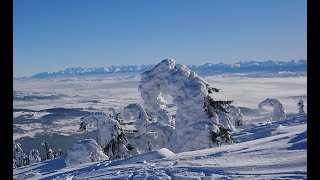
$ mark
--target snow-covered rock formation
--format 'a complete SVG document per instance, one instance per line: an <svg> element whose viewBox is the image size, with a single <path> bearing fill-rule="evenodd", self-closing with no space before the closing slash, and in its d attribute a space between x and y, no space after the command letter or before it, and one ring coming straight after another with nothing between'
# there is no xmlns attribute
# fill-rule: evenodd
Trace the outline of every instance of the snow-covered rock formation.
<svg viewBox="0 0 320 180"><path fill-rule="evenodd" d="M281 102L278 101L280 100L275 99L271 99L267 98L267 99L261 102L260 103L258 106L261 110L264 106L269 106L273 107L273 111L272 120L282 120L286 119L286 115L284 109L284 108Z"/></svg>
<svg viewBox="0 0 320 180"><path fill-rule="evenodd" d="M153 114L156 122L169 126L174 128L169 144L169 149L178 152L209 148L215 146L210 139L210 132L212 131L212 127L217 124L216 112L226 113L223 106L231 103L232 102L220 101L214 101L210 94L219 91L218 89L212 88L201 78L194 72L185 66L177 66L174 60L170 59L166 59L154 67L151 71L147 71L142 74L141 82L139 86L139 90L148 114ZM175 122L166 109L166 101L165 96L171 96L174 104L177 108Z"/></svg>
<svg viewBox="0 0 320 180"><path fill-rule="evenodd" d="M96 115L92 115L86 116L82 118L81 119L82 122L79 131L87 129L85 127L89 124L96 126L98 131L98 142L100 146L101 146L103 150L111 160L117 158L125 157L129 154L129 150L127 149L128 143L128 141L125 134L120 126L119 122L112 117L114 116L109 115L100 114Z"/></svg>
<svg viewBox="0 0 320 180"><path fill-rule="evenodd" d="M299 100L299 102L297 104L299 112L299 114L305 114L304 108L304 104L303 100Z"/></svg>
<svg viewBox="0 0 320 180"><path fill-rule="evenodd" d="M29 164L32 164L37 163L41 161L40 152L36 149L32 149L29 154Z"/></svg>
<svg viewBox="0 0 320 180"><path fill-rule="evenodd" d="M106 160L110 159L103 153L101 148L95 140L91 139L83 139L85 140L80 140L78 141L68 150L66 160L65 159L66 166L68 166L85 163L94 162L105 160Z"/></svg>

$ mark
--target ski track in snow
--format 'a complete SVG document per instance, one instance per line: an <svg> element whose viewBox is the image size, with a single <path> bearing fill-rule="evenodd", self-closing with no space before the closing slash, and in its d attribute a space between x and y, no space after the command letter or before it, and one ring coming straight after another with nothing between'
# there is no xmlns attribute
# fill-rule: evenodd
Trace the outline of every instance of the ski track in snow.
<svg viewBox="0 0 320 180"><path fill-rule="evenodd" d="M32 179L160 179L271 179L307 179L307 161L306 140L307 120L306 116L297 116L297 103L301 98L305 103L305 111L307 107L307 98L306 77L268 78L252 78L240 76L211 76L203 78L212 86L222 90L213 96L218 99L235 100L234 104L240 107L244 115L245 126L237 129L233 134L236 143L229 145L225 145L215 148L181 153L173 155L160 155L156 152L148 155L145 161L141 157L83 164L67 167L65 166L63 157L15 169L13 177L17 179L24 177ZM49 80L14 80L14 92L21 99L14 101L14 139L47 137L51 134L58 134L56 141L60 138L81 136L80 132L75 132L78 128L80 118L86 115L101 111L106 111L110 106L120 110L129 104L142 102L138 88L140 76L120 77L86 78L73 78ZM267 98L277 98L283 105L288 116L287 120L271 122L271 112L258 110L258 103ZM24 149L24 143L28 141L22 141L22 147L25 152L29 153L28 149ZM70 139L64 142L72 143L74 141ZM39 143L37 148L41 152L41 147ZM175 112L173 107L171 114Z"/></svg>

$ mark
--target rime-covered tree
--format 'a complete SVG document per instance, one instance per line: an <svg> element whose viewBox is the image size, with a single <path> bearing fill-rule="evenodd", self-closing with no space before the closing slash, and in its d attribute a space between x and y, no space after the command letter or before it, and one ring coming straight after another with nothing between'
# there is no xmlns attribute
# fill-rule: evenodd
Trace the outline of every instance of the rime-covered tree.
<svg viewBox="0 0 320 180"><path fill-rule="evenodd" d="M219 146L225 142L226 143L233 143L233 139L230 134L230 132L231 130L220 125L217 125L213 127L211 133L210 131L210 136L213 143L215 143Z"/></svg>
<svg viewBox="0 0 320 180"><path fill-rule="evenodd" d="M297 104L299 112L299 114L305 114L304 108L304 104L303 100L299 100L299 102Z"/></svg>
<svg viewBox="0 0 320 180"><path fill-rule="evenodd" d="M14 157L13 159L13 169L17 168L16 163L16 161Z"/></svg>
<svg viewBox="0 0 320 180"><path fill-rule="evenodd" d="M36 149L32 149L29 154L29 160L30 164L32 164L37 163L41 161L40 152Z"/></svg>
<svg viewBox="0 0 320 180"><path fill-rule="evenodd" d="M283 105L282 104L279 100L270 98L268 98L263 101L259 103L258 107L261 109L265 106L269 106L273 108L272 120L282 120L286 119L286 116Z"/></svg>
<svg viewBox="0 0 320 180"><path fill-rule="evenodd" d="M21 144L19 142L13 141L13 159L15 159L14 164L15 164L14 167L19 167L24 166L29 164L29 159L25 153L23 151L21 147Z"/></svg>
<svg viewBox="0 0 320 180"><path fill-rule="evenodd" d="M173 132L173 127L165 123L159 122L155 122L147 113L143 106L139 104L130 104L124 108L124 116L127 121L134 121L134 127L138 131L134 133L134 136L129 139L130 144L140 152L144 152L148 151L155 150L165 147L167 147L168 143Z"/></svg>
<svg viewBox="0 0 320 180"><path fill-rule="evenodd" d="M231 116L232 120L235 124L237 126L242 126L244 124L243 119L243 114L242 114L240 109L237 107L233 105L228 105L225 109L227 110L229 115Z"/></svg>
<svg viewBox="0 0 320 180"><path fill-rule="evenodd" d="M79 131L84 131L89 124L96 126L98 131L98 136L97 141L102 148L104 153L111 159L115 159L129 156L129 150L131 147L123 130L118 121L114 119L115 118L111 115L100 114L98 115L91 115L81 118L81 122L80 126Z"/></svg>
<svg viewBox="0 0 320 180"><path fill-rule="evenodd" d="M55 154L51 146L47 141L44 141L40 144L45 147L46 154L45 158L48 159L50 159L55 158Z"/></svg>
<svg viewBox="0 0 320 180"><path fill-rule="evenodd" d="M213 146L213 143L210 134L213 126L223 126L225 120L228 121L228 117L223 119L224 115L228 113L225 109L226 106L232 103L232 101L222 101L213 99L214 93L219 92L219 89L212 87L194 72L185 66L183 65L176 65L175 61L171 59L166 59L155 66L152 70L142 73L139 88L147 114L152 114L157 123L168 125L173 127L172 135L168 144L168 147L175 152L179 152L209 148ZM166 109L166 96L171 96L173 104L177 107L175 119L172 118ZM219 122L218 111L219 113L221 122Z"/></svg>

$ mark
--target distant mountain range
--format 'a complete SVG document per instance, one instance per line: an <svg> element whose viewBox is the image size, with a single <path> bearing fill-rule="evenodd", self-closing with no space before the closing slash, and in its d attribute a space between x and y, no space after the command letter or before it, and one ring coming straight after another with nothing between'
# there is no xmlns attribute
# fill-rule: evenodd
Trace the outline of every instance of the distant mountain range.
<svg viewBox="0 0 320 180"><path fill-rule="evenodd" d="M307 60L276 61L269 60L261 62L255 61L242 61L232 64L226 64L221 62L216 64L208 63L201 65L188 65L186 66L200 75L215 75L229 73L242 73L265 72L279 73L282 72L307 72ZM115 73L139 73L150 70L156 65L154 64L150 64L148 65L125 65L104 67L90 68L84 68L80 67L74 68L67 68L67 69L55 72L42 72L34 75L30 78L45 78L68 77L74 77L92 75L117 74Z"/></svg>

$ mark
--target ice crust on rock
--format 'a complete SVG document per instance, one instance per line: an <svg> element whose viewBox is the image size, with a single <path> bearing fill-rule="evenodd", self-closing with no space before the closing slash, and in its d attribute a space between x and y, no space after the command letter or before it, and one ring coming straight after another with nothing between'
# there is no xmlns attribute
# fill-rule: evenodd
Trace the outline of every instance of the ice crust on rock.
<svg viewBox="0 0 320 180"><path fill-rule="evenodd" d="M110 159L103 153L101 148L95 140L91 139L83 139L85 140L80 140L75 143L68 151L67 156L65 161L66 165L67 166L68 166L85 163L94 162L105 160L106 160Z"/></svg>
<svg viewBox="0 0 320 180"><path fill-rule="evenodd" d="M219 122L216 116L210 118L204 111L204 107L205 98L209 96L208 85L202 78L185 66L176 66L174 59L166 59L154 67L152 70L142 73L141 82L139 86L139 90L148 114L152 114L156 117L153 117L157 122L174 128L168 147L171 151L178 152L209 148L213 146L213 145L210 139L210 134L212 123L219 123ZM177 108L175 122L165 108L166 104L165 95L171 96L174 104Z"/></svg>
<svg viewBox="0 0 320 180"><path fill-rule="evenodd" d="M283 105L282 104L279 100L275 99L268 98L263 101L259 103L258 108L262 109L265 106L269 106L273 107L273 111L272 120L282 120L286 119L286 116Z"/></svg>

